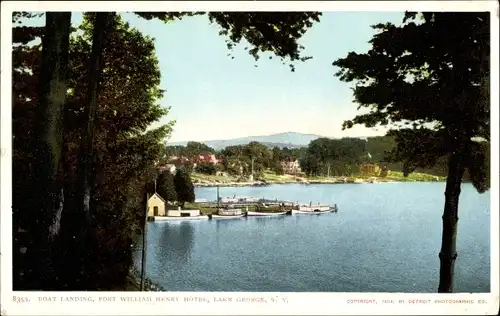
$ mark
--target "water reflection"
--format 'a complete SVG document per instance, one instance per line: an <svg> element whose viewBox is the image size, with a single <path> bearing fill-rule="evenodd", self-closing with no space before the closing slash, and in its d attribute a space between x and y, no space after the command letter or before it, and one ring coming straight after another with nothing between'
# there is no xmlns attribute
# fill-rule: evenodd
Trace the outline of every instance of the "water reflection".
<svg viewBox="0 0 500 316"><path fill-rule="evenodd" d="M149 248L153 250L152 253L156 258L161 258L167 262L173 261L179 263L186 263L190 258L194 242L194 228L190 222L173 222L171 223L163 223L154 225L154 229L150 229L149 240Z"/></svg>

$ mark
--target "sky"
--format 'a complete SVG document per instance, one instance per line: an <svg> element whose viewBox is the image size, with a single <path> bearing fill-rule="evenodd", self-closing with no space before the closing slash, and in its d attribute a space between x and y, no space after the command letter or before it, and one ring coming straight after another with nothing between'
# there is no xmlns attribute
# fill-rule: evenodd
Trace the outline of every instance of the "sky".
<svg viewBox="0 0 500 316"><path fill-rule="evenodd" d="M164 98L159 101L162 106L170 108L170 112L157 124L163 124L172 120L176 121L169 142L225 139L288 132L315 134L328 137L365 136L382 135L386 130L360 127L342 131L342 121L353 118L358 113L349 84L340 81L334 75L337 69L331 65L336 59L345 57L351 50L362 54L370 49L369 41L375 33L370 26L379 23L390 22L400 25L404 13L392 12L326 12L316 24L298 42L306 47L303 54L314 58L303 63L296 64L296 71L292 72L276 58L269 59L270 54L263 54L257 63L244 49L244 41L233 50L234 59L229 58L224 36L218 35L219 27L215 24L210 24L206 16L193 17L167 24L157 21L148 21L137 17L131 13L121 14L132 26L154 38L161 71L161 88L166 90ZM81 21L81 13L73 12L72 23L78 25Z"/></svg>

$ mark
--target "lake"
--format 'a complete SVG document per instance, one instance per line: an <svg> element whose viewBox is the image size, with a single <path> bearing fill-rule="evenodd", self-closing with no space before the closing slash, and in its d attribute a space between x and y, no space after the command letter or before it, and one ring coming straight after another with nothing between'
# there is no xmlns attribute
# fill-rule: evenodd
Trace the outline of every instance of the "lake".
<svg viewBox="0 0 500 316"><path fill-rule="evenodd" d="M339 212L319 215L299 215L270 218L252 218L232 220L214 220L148 223L147 276L155 283L169 291L332 292L436 292L439 278L439 261L438 254L441 245L442 217L445 183L378 183L374 184L331 184L313 185L293 184L240 188L220 188L220 197L236 195L279 199L304 203L338 203ZM478 194L471 184L463 184L460 201L455 278L455 292L490 292L490 193ZM196 198L216 199L216 188L196 188ZM136 252L136 264L140 269L140 253Z"/></svg>

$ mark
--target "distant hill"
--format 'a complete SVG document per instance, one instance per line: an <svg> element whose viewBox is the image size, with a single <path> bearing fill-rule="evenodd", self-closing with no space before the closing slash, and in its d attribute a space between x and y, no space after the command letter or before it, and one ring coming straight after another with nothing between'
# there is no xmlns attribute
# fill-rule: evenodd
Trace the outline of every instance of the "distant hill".
<svg viewBox="0 0 500 316"><path fill-rule="evenodd" d="M201 142L217 150L223 149L228 146L241 145L245 145L253 141L256 141L264 144L269 147L277 147L284 148L282 147L295 148L306 147L310 142L323 136L311 134L307 134L292 132L285 132L276 134L260 136L253 136L223 140L213 140ZM186 146L187 141L182 142L175 142L169 143L166 145L172 146L179 145Z"/></svg>

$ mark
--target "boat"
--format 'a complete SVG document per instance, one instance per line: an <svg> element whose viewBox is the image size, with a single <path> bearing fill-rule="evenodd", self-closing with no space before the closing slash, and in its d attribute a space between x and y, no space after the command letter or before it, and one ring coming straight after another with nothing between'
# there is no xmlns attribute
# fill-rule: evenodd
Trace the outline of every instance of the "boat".
<svg viewBox="0 0 500 316"><path fill-rule="evenodd" d="M177 221L194 220L198 220L209 219L209 216L207 215L200 215L198 216L185 216L187 217L179 216L156 216L150 217L152 221Z"/></svg>
<svg viewBox="0 0 500 316"><path fill-rule="evenodd" d="M223 197L218 200L222 203L255 203L259 201L259 199L254 197L238 196L234 195L233 197Z"/></svg>
<svg viewBox="0 0 500 316"><path fill-rule="evenodd" d="M332 207L328 205L321 205L317 204L319 205L302 205L297 209L292 209L290 213L291 214L321 214L326 213L337 212L338 208L336 204Z"/></svg>
<svg viewBox="0 0 500 316"><path fill-rule="evenodd" d="M154 216L150 217L151 220L156 221L174 221L195 220L199 220L208 219L210 218L206 215L201 215L199 210L169 210L165 216Z"/></svg>
<svg viewBox="0 0 500 316"><path fill-rule="evenodd" d="M247 211L246 214L248 216L253 216L251 217L258 216L277 216L286 215L287 212L261 212Z"/></svg>
<svg viewBox="0 0 500 316"><path fill-rule="evenodd" d="M241 218L245 217L245 214L237 215L223 215L215 214L212 214L208 215L210 219L234 219Z"/></svg>
<svg viewBox="0 0 500 316"><path fill-rule="evenodd" d="M235 219L244 217L246 215L241 209L235 208L229 208L225 209L218 209L218 210L217 214L212 214L208 215L210 219Z"/></svg>

